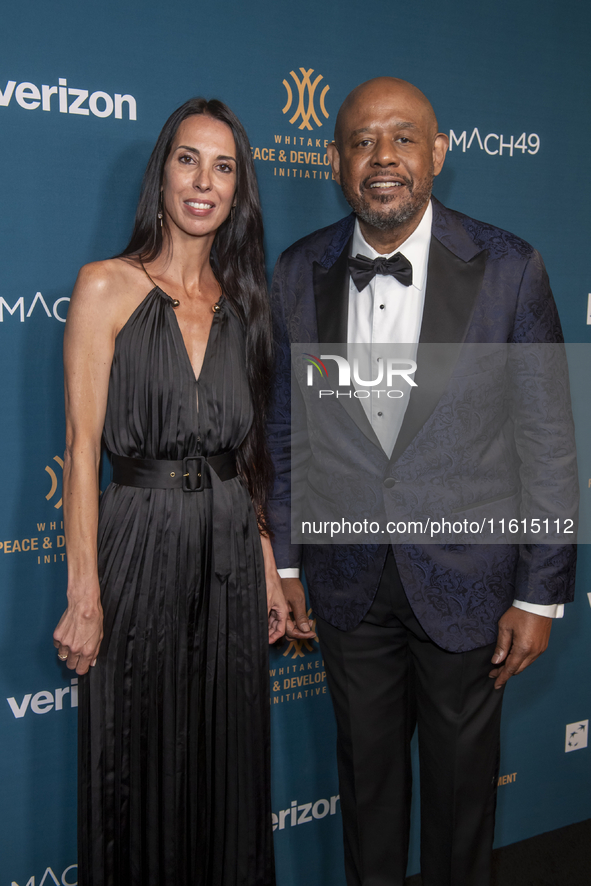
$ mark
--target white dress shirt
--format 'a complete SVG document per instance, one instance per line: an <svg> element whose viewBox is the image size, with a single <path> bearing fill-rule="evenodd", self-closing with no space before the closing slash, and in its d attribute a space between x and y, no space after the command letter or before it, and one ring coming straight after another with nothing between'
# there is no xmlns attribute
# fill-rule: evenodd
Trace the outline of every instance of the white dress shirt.
<svg viewBox="0 0 591 886"><path fill-rule="evenodd" d="M365 241L357 218L355 223L351 251L353 258L359 254L374 259L381 255L386 258L400 252L412 264L412 284L406 287L393 276L376 275L362 291L358 290L353 280L349 280L349 295L347 341L371 346L388 343L413 345L415 354L420 334L426 290L428 262L432 223L432 205L430 201L418 226L404 242L392 253L380 254ZM408 403L408 397L401 399L371 397L360 400L379 442L388 456L392 453ZM564 615L564 604L541 605L514 600L513 607L548 617L559 618ZM360 364L360 378L371 378L371 363L375 363L380 349L363 349L367 359L365 367ZM277 571L282 578L299 577L299 568L282 568ZM410 351L403 356L414 357Z"/></svg>
<svg viewBox="0 0 591 886"><path fill-rule="evenodd" d="M351 278L349 282L349 297L347 342L366 345L361 349L352 349L360 363L360 378L376 377L372 369L380 355L379 343L408 345L404 352L398 351L396 355L415 360L423 313L432 220L432 207L430 202L419 225L399 248L383 257L388 258L400 252L412 264L412 283L408 287L392 276L376 275L363 290L359 291ZM372 391L372 396L360 399L369 421L384 451L390 457L400 430L409 399L411 387L403 385L404 398L396 399L380 396L378 391ZM356 219L352 242L351 256L360 254L373 260L381 255L364 240L358 220Z"/></svg>

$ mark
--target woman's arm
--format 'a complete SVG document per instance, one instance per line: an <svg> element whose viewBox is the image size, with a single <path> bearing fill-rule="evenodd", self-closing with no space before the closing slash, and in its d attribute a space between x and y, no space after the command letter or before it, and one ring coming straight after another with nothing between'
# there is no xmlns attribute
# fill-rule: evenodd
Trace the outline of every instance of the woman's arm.
<svg viewBox="0 0 591 886"><path fill-rule="evenodd" d="M287 615L287 605L282 591L281 580L277 572L271 543L268 536L261 534L261 540L265 569L269 631L269 644L274 643L285 634Z"/></svg>
<svg viewBox="0 0 591 886"><path fill-rule="evenodd" d="M65 398L66 416L66 447L64 459L63 502L68 567L67 608L54 632L54 643L61 658L67 654L67 666L80 674L85 673L97 657L102 637L102 612L97 568L98 480L102 432L107 402L108 386L117 325L116 304L109 281L110 275L103 262L82 267L71 298L64 339Z"/></svg>

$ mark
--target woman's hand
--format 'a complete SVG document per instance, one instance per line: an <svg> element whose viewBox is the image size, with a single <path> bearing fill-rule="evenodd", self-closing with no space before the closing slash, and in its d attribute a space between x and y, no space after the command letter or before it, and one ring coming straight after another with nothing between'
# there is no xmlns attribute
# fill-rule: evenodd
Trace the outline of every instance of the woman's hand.
<svg viewBox="0 0 591 886"><path fill-rule="evenodd" d="M75 669L78 674L85 674L96 661L103 635L103 614L100 602L90 604L86 602L71 602L61 618L53 634L53 641L61 660L65 661L69 669Z"/></svg>
<svg viewBox="0 0 591 886"><path fill-rule="evenodd" d="M274 643L285 635L288 610L281 584L281 580L277 571L270 540L267 536L262 535L261 539L265 568L265 575L267 595L267 600L269 635L269 644Z"/></svg>

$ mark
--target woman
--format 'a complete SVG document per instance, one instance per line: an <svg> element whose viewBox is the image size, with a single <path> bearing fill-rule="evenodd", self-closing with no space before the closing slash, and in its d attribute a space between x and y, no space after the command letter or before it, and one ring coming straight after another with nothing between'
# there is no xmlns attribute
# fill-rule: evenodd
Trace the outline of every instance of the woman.
<svg viewBox="0 0 591 886"><path fill-rule="evenodd" d="M65 335L67 442L64 470L64 506L68 552L68 606L53 635L60 659L81 675L79 707L79 883L83 886L250 886L274 883L270 818L267 644L284 634L286 610L265 526L265 500L270 471L263 430L270 373L270 324L263 264L261 212L248 138L234 114L222 102L190 99L165 124L148 163L131 242L119 257L83 267L72 296ZM113 460L113 481L98 504L98 471L102 436Z"/></svg>

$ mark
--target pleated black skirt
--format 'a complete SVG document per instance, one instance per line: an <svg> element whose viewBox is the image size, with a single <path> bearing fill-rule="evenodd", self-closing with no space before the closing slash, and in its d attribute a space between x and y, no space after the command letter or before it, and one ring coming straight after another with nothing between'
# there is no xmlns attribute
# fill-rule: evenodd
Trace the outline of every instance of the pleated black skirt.
<svg viewBox="0 0 591 886"><path fill-rule="evenodd" d="M100 583L106 632L96 666L79 683L79 885L89 886L272 886L274 879L270 801L266 599L261 546L251 500L240 477L224 482L228 527L230 575L220 580L214 568L216 537L211 528L215 489L190 492L110 485L101 498L98 542ZM103 440L110 452L129 457L172 459L225 452L239 447L253 419L246 375L242 327L226 302L214 319L200 377L195 377L169 297L157 287L150 292L117 336Z"/></svg>

